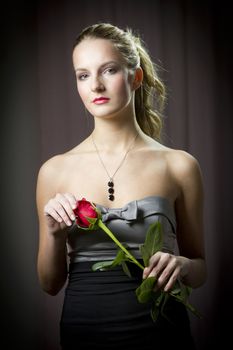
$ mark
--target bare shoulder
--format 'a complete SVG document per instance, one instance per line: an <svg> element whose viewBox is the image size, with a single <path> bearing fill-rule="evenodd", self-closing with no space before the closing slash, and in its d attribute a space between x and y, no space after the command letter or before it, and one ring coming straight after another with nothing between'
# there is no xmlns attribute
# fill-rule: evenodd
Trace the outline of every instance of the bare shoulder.
<svg viewBox="0 0 233 350"><path fill-rule="evenodd" d="M201 192L203 191L202 187L203 187L202 173L199 162L194 156L187 152L182 150L167 149L166 156L168 166L173 177L180 188L181 192L196 191Z"/></svg>
<svg viewBox="0 0 233 350"><path fill-rule="evenodd" d="M44 177L48 179L52 178L54 182L54 177L56 174L56 178L62 175L63 171L67 171L72 163L74 159L80 160L78 159L82 158L82 156L84 152L85 148L84 143L83 141L82 143L68 151L64 153L56 155L44 162L39 170L38 178L44 178Z"/></svg>
<svg viewBox="0 0 233 350"><path fill-rule="evenodd" d="M187 152L182 150L176 150L168 148L167 155L167 159L169 167L174 174L175 175L179 177L183 177L185 175L190 175L194 172L199 172L200 170L199 162L198 161L194 156Z"/></svg>
<svg viewBox="0 0 233 350"><path fill-rule="evenodd" d="M66 160L67 156L65 154L62 154L54 156L53 157L44 162L40 168L38 173L37 184L37 197L40 196L44 196L44 195L49 197L56 193L58 186L59 181L62 175L63 170Z"/></svg>
<svg viewBox="0 0 233 350"><path fill-rule="evenodd" d="M63 167L66 160L67 156L66 154L61 154L54 156L43 163L39 170L38 176L39 180L41 178L48 178L53 177L53 176L58 174L59 172Z"/></svg>
<svg viewBox="0 0 233 350"><path fill-rule="evenodd" d="M165 162L166 162L173 174L179 177L191 172L191 173L196 170L196 171L200 171L200 167L198 162L196 158L189 153L183 150L175 149L165 146L155 141L153 144L154 147L153 147L157 155L159 151L159 153Z"/></svg>
<svg viewBox="0 0 233 350"><path fill-rule="evenodd" d="M38 172L37 187L41 191L45 191L50 196L60 191L60 187L61 183L63 183L69 179L74 167L79 168L79 166L82 167L82 163L85 157L89 150L86 144L86 139L84 141L70 150L64 153L53 156L42 164Z"/></svg>

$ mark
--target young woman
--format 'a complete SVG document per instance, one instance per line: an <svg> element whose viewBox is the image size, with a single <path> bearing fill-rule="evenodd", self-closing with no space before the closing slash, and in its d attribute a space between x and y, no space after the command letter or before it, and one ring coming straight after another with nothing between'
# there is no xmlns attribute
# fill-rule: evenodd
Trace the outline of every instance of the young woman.
<svg viewBox="0 0 233 350"><path fill-rule="evenodd" d="M165 97L165 89L147 52L141 41L129 30L124 31L108 23L100 23L84 29L75 42L73 53L73 63L77 81L77 89L85 107L94 118L94 128L90 136L70 151L53 157L43 164L39 172L37 188L37 201L40 229L40 237L38 257L38 275L43 290L55 296L67 282L60 328L62 349L96 348L109 349L144 349L167 348L176 344L187 349L195 348L191 334L187 312L185 306L170 298L165 310L171 321L160 315L156 323L151 319L149 303L141 304L136 300L135 291L140 283L150 275L158 278L156 288L170 291L177 279L194 289L205 283L206 275L203 230L203 189L201 172L197 160L186 152L165 147L160 141L161 123L160 110ZM152 256L148 265L143 272L132 267L132 277L127 277L120 266L108 271L92 271L93 262L115 259L116 247L102 230L84 231L77 228L73 211L77 201L83 198L95 203L103 215L106 224L123 244L127 245L136 258L140 259L139 245L144 243L146 231L151 223L160 220L163 226L164 236L163 249ZM179 251L175 254L176 243ZM152 101L155 96L155 107Z"/></svg>

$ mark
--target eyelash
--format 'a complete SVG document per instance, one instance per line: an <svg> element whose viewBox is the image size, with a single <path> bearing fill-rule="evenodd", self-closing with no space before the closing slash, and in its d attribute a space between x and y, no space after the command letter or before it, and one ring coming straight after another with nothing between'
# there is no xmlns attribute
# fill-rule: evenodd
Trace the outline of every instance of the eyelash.
<svg viewBox="0 0 233 350"><path fill-rule="evenodd" d="M117 72L117 68L113 67L109 67L109 68L104 69L103 73L107 72L107 73L111 74L111 75L116 73ZM85 79L89 76L88 75L87 73L83 73L78 76L78 80L82 81L87 80Z"/></svg>

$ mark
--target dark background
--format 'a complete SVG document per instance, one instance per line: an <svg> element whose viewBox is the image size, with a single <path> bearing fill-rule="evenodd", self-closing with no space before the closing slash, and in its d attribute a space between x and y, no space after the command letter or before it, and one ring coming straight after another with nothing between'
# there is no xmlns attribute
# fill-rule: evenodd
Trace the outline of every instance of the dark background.
<svg viewBox="0 0 233 350"><path fill-rule="evenodd" d="M191 301L205 317L200 320L191 315L192 329L199 350L225 344L231 340L231 327L225 318L232 315L233 275L232 188L232 157L233 153L232 130L232 14L226 1L168 1L104 0L92 1L77 0L73 1L12 1L1 7L1 95L0 129L1 151L1 282L1 342L6 341L5 349L59 350L59 321L63 291L56 297L47 296L40 288L37 277L36 264L38 241L38 224L35 202L35 191L38 169L45 160L74 146L87 136L92 127L92 119L86 116L77 94L71 59L73 40L83 27L101 21L110 22L124 28L128 26L139 32L146 44L155 62L163 67L161 74L167 86L169 95L166 111L164 138L164 143L171 147L186 150L197 158L202 168L205 188L205 232L208 279L204 286L192 292Z"/></svg>

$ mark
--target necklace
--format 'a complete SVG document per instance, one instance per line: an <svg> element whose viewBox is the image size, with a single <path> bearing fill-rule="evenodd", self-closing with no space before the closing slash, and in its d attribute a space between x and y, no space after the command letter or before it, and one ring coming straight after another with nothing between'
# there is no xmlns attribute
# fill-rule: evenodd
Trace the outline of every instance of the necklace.
<svg viewBox="0 0 233 350"><path fill-rule="evenodd" d="M92 133L91 135L93 144L97 153L99 159L109 178L108 184L108 198L110 201L114 201L115 197L114 181L114 177L123 164L127 156L127 155L132 148L135 142L138 135L138 133L137 133L129 147L126 151L120 163L113 174L114 175L110 175L100 155L99 151L95 142Z"/></svg>

